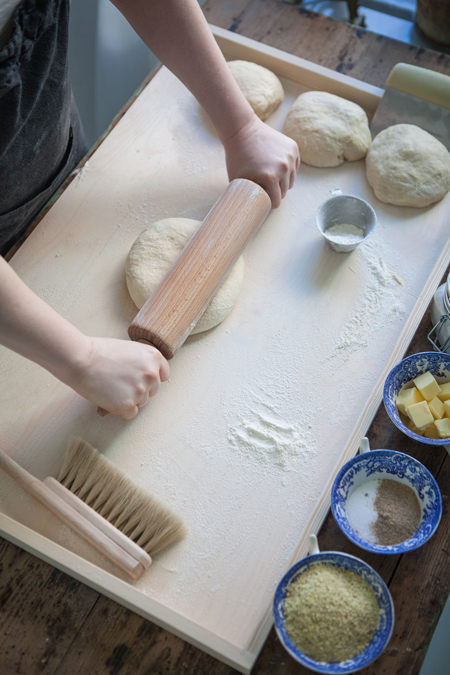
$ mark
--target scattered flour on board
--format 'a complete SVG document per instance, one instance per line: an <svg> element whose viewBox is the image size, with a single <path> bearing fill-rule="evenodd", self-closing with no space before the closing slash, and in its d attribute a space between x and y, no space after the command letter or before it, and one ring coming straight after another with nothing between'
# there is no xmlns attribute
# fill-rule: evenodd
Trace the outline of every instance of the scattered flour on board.
<svg viewBox="0 0 450 675"><path fill-rule="evenodd" d="M330 358L357 350L363 347L367 347L373 339L374 332L385 325L397 315L405 314L405 309L399 298L398 291L400 286L405 285L400 276L388 268L383 258L379 253L379 244L367 243L365 247L360 247L359 251L363 258L362 263L369 272L365 291L360 305L346 323L338 337L335 345L327 357Z"/></svg>
<svg viewBox="0 0 450 675"><path fill-rule="evenodd" d="M247 457L266 463L270 463L284 470L289 470L293 461L301 456L305 459L313 453L314 441L311 434L312 426L307 423L290 423L284 420L276 410L276 406L255 396L260 408L250 408L239 424L231 427L228 433L228 440L235 451Z"/></svg>
<svg viewBox="0 0 450 675"><path fill-rule="evenodd" d="M74 170L73 174L77 179L77 181L75 185L78 186L78 185L88 172L90 169L90 165L88 160L83 166L79 169Z"/></svg>

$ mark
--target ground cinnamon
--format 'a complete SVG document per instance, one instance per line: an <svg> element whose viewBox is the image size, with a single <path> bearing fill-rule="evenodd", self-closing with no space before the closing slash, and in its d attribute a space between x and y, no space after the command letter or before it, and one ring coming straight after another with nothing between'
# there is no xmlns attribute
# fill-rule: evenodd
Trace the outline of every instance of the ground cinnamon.
<svg viewBox="0 0 450 675"><path fill-rule="evenodd" d="M377 520L370 526L378 544L387 546L398 544L408 539L416 532L421 520L421 506L413 489L407 485L393 480L384 479L380 481L373 506L378 514Z"/></svg>

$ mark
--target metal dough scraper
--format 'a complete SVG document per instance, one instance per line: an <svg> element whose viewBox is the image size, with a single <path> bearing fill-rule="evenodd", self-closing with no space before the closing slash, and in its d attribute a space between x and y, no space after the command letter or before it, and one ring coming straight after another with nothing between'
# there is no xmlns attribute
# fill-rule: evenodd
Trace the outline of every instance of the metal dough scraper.
<svg viewBox="0 0 450 675"><path fill-rule="evenodd" d="M373 138L381 131L390 126L398 124L412 124L420 127L434 136L450 150L450 76L405 63L399 63L394 66L387 79L385 92L372 120L371 129Z"/></svg>

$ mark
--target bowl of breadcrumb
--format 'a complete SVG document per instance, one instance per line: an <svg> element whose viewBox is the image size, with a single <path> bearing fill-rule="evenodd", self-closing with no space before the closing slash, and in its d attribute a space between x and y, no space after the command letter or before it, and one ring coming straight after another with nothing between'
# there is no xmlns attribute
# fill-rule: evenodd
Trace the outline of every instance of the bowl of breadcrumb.
<svg viewBox="0 0 450 675"><path fill-rule="evenodd" d="M394 609L390 592L381 577L368 564L353 556L338 552L319 552L317 546L315 552L293 565L284 576L276 590L273 608L276 632L285 649L298 662L314 672L341 675L358 671L370 664L383 652L391 637L394 623Z"/></svg>

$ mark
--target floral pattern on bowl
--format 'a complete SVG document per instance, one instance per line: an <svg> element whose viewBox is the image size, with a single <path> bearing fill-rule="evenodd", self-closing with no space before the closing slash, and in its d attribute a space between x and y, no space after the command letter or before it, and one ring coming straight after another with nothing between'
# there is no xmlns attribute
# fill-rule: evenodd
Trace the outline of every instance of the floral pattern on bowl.
<svg viewBox="0 0 450 675"><path fill-rule="evenodd" d="M354 543L364 549L375 553L390 554L400 554L417 548L424 544L435 532L439 524L442 513L442 499L440 490L432 474L419 462L406 454L390 450L381 449L369 451L355 457L345 464L336 477L332 487L331 504L334 517L341 530ZM360 536L350 524L347 515L347 500L354 490L368 479L373 480L378 479L397 479L411 487L415 492L420 504L422 514L420 524L413 536L398 544L387 546L370 542Z"/></svg>
<svg viewBox="0 0 450 675"><path fill-rule="evenodd" d="M424 352L412 355L404 359L392 369L386 379L383 394L384 405L389 416L393 423L404 433L418 442L429 445L442 446L450 443L450 438L444 439L432 439L421 436L408 429L402 422L397 409L396 401L402 387L424 372L429 371L438 379L443 377L450 382L450 354L435 352Z"/></svg>

